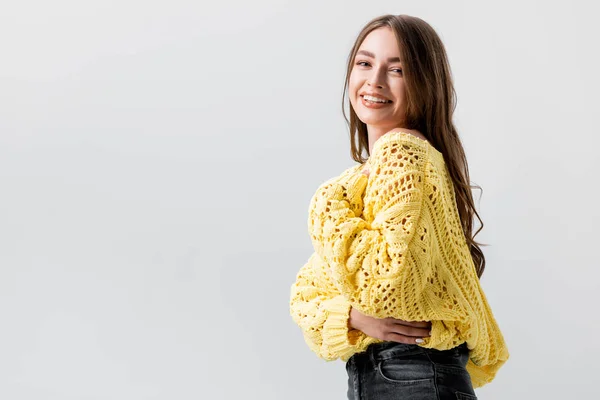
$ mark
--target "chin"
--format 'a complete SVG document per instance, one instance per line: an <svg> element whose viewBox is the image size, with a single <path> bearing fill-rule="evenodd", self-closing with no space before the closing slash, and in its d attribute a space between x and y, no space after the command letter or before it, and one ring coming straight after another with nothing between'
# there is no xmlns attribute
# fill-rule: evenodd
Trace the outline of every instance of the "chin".
<svg viewBox="0 0 600 400"><path fill-rule="evenodd" d="M389 120L389 118L385 118L385 119L373 117L372 115L365 115L362 113L356 113L359 119L364 123L368 125L389 125L392 121Z"/></svg>

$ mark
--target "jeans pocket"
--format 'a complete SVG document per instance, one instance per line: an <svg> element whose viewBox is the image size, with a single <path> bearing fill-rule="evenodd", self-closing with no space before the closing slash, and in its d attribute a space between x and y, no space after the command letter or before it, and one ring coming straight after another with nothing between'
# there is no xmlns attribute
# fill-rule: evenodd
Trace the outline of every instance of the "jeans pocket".
<svg viewBox="0 0 600 400"><path fill-rule="evenodd" d="M376 364L376 369L379 376L387 382L405 386L409 385L430 384L434 384L434 371L431 364L419 360L402 358L388 358L380 361Z"/></svg>
<svg viewBox="0 0 600 400"><path fill-rule="evenodd" d="M456 391L455 393L457 400L477 400L477 397L474 395L462 392Z"/></svg>

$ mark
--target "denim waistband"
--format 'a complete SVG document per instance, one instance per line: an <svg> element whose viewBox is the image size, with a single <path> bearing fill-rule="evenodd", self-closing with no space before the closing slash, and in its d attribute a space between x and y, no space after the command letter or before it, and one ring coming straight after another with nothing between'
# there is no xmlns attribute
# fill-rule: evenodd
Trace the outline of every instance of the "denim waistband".
<svg viewBox="0 0 600 400"><path fill-rule="evenodd" d="M381 360L402 355L408 356L413 354L434 353L451 353L457 355L468 353L469 351L466 343L464 343L451 349L445 350L441 350L430 348L425 348L416 344L407 344L395 342L380 342L371 344L367 349L367 356L372 360Z"/></svg>

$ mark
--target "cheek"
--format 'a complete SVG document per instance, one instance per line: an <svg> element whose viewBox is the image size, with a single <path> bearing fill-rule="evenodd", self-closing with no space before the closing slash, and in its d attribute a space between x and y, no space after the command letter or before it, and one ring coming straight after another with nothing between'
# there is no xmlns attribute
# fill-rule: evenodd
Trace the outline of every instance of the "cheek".
<svg viewBox="0 0 600 400"><path fill-rule="evenodd" d="M351 103L354 105L356 101L357 94L360 89L361 88L360 83L356 76L351 74L349 79L348 88L348 93Z"/></svg>
<svg viewBox="0 0 600 400"><path fill-rule="evenodd" d="M349 79L349 88L352 90L357 91L363 86L365 79L364 74L359 71L355 69L353 69L350 74Z"/></svg>
<svg viewBox="0 0 600 400"><path fill-rule="evenodd" d="M405 88L403 83L400 83L393 89L395 93L397 93L398 98L404 101L405 95Z"/></svg>

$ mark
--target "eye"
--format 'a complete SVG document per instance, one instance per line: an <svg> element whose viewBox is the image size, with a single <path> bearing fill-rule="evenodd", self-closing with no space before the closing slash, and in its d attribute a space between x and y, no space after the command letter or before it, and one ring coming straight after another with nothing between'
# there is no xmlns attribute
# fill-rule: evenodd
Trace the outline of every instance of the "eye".
<svg viewBox="0 0 600 400"><path fill-rule="evenodd" d="M355 64L361 66L365 66L369 65L369 63L365 61L359 61ZM394 68L396 69L392 69L392 71L398 71L399 74L402 74L402 69L400 68Z"/></svg>

